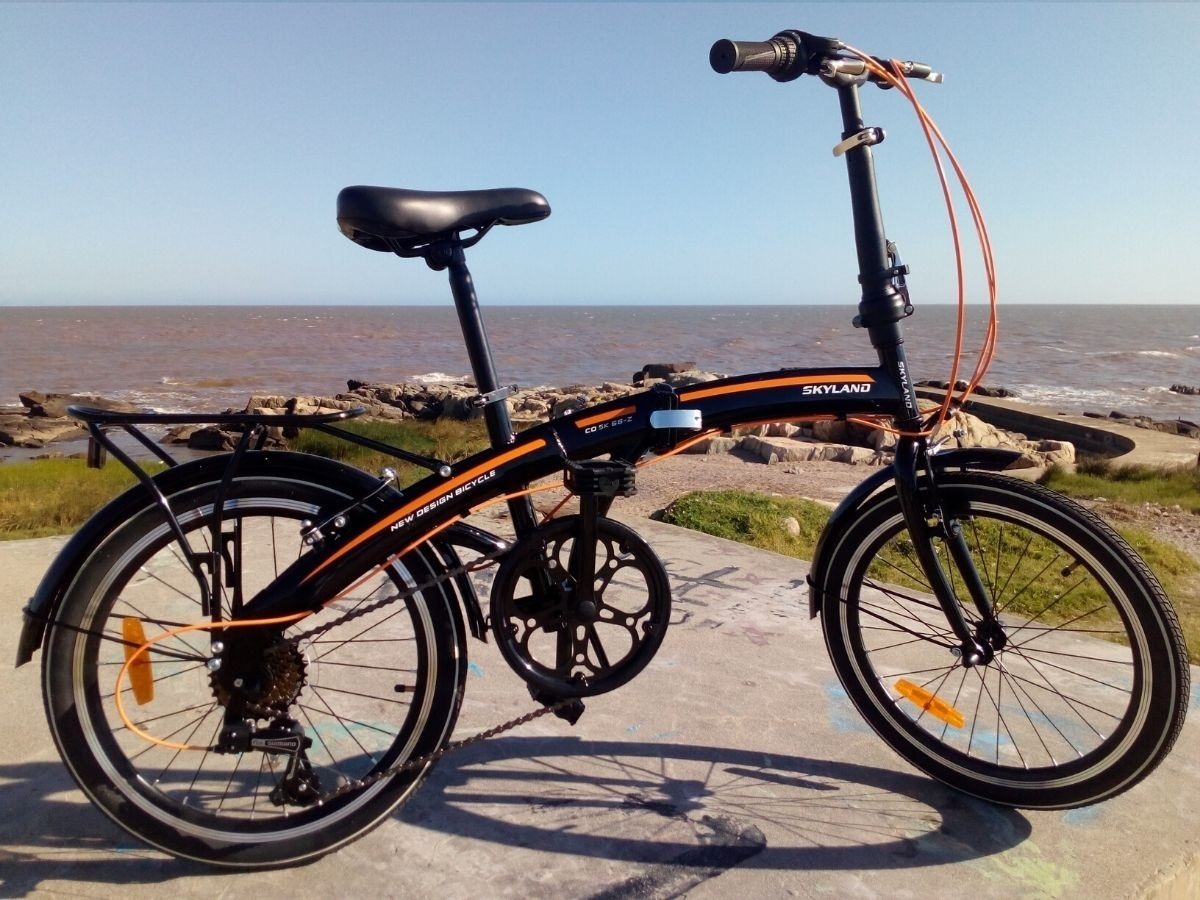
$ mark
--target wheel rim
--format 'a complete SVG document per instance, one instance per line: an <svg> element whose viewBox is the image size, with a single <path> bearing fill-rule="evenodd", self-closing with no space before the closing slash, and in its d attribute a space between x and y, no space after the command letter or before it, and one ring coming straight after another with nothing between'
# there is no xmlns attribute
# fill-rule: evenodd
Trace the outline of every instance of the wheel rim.
<svg viewBox="0 0 1200 900"><path fill-rule="evenodd" d="M1146 715L1152 686L1144 671L1148 640L1120 585L1086 541L1046 522L1054 512L1047 507L1039 517L998 503L972 502L969 510L959 503L955 515L963 515L963 532L995 607L1003 641L992 637L993 622L984 622L969 603L964 609L976 633L994 640L995 658L986 665L967 669L951 652L957 643L914 561L900 515L888 516L872 529L846 569L838 610L850 662L863 689L860 698L894 725L903 741L956 773L998 784L1036 782L1043 787L1068 786L1098 774L1126 755ZM966 592L943 547L938 552L960 596ZM886 562L869 563L879 553Z"/></svg>
<svg viewBox="0 0 1200 900"><path fill-rule="evenodd" d="M113 640L76 640L71 662L81 729L105 776L146 816L207 844L237 843L250 834L262 844L324 832L341 820L351 818L386 791L401 799L394 782L386 780L319 807L272 803L269 795L287 758L259 753L235 754L175 750L137 738L118 718L113 697L115 674L125 659L124 647ZM365 777L414 754L431 714L438 661L433 653L433 626L425 602L393 603L298 645L304 680L292 712L314 742L307 752L323 794L349 780ZM120 634L120 620L131 615L146 623L147 638L167 627L164 623L199 619L196 584L165 525L151 530L122 554L84 612L84 627L102 626L107 635ZM220 729L223 710L215 698L203 658L211 654L206 632L192 632L154 646L155 699L146 705L126 700L136 722L160 739L208 745ZM299 522L319 512L316 503L249 498L226 502L226 516L241 524L243 545L272 548L258 583L245 576L241 586L247 598L300 553ZM414 583L406 571L396 568L284 633L312 632L322 623ZM207 549L204 525L213 508L204 505L181 516L183 526ZM232 588L224 586L221 602L228 603ZM411 786L417 772L398 779ZM367 664L358 659L366 647ZM395 803L385 802L380 816Z"/></svg>

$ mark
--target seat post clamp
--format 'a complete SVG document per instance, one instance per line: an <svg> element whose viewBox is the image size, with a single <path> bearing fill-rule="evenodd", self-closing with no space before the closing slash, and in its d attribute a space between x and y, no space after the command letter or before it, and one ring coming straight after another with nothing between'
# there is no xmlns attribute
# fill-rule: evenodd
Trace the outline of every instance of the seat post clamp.
<svg viewBox="0 0 1200 900"><path fill-rule="evenodd" d="M490 392L478 394L467 399L468 406L478 409L497 402L504 400L519 390L518 385L514 384L498 388Z"/></svg>

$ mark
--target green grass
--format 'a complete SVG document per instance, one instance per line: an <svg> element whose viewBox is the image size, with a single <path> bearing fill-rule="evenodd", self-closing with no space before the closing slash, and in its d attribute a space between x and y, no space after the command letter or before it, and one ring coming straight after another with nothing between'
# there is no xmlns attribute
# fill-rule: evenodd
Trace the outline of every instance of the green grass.
<svg viewBox="0 0 1200 900"><path fill-rule="evenodd" d="M375 440L401 447L409 451L453 463L483 449L489 444L483 422L465 422L443 418L432 422L405 421L401 422L371 421L350 421L338 426L342 430ZM291 444L292 449L337 460L376 474L386 466L395 469L401 484L408 484L428 474L429 470L318 431L305 430Z"/></svg>
<svg viewBox="0 0 1200 900"><path fill-rule="evenodd" d="M692 492L675 501L664 514L664 520L673 524L798 558L810 559L818 537L830 513L827 507L809 500L768 496L740 490ZM800 534L793 536L783 524L788 517L796 519Z"/></svg>
<svg viewBox="0 0 1200 900"><path fill-rule="evenodd" d="M1054 490L1069 496L1088 499L1103 498L1107 500L1136 505L1147 503L1170 507L1175 505L1200 516L1200 466L1186 466L1165 469L1138 465L1119 465L1101 458L1082 457L1074 474L1058 469L1051 469L1041 482Z"/></svg>
<svg viewBox="0 0 1200 900"><path fill-rule="evenodd" d="M135 476L119 465L112 464L102 469L89 469L82 459L50 459L0 463L0 539L23 539L70 533L102 505L135 483Z"/></svg>
<svg viewBox="0 0 1200 900"><path fill-rule="evenodd" d="M104 504L135 483L135 477L114 460L100 470L88 469L82 459L46 459L0 463L0 540L15 540L71 533ZM431 423L411 422L351 421L342 426L345 430L452 463L486 447L487 437L482 423L439 420ZM377 474L384 466L395 469L402 485L427 475L428 470L316 431L304 431L292 444L293 449L336 459Z"/></svg>
<svg viewBox="0 0 1200 900"><path fill-rule="evenodd" d="M825 506L803 499L770 497L737 490L689 493L675 502L663 515L666 522L802 559L811 560L816 542L830 511ZM1191 660L1200 664L1200 562L1181 550L1138 530L1121 528L1120 533L1155 572L1180 615ZM1096 599L1079 590L1064 590L1071 578L1045 569L1046 561L1055 557L1055 548L1034 541L1008 551L1021 553L1013 583L1029 584L1025 597L1026 613L1040 610L1050 599L1067 594L1071 602L1059 604L1064 618L1093 607ZM923 580L905 578L902 571L920 572L906 539L902 537L890 543L868 572L874 578L903 586L924 586ZM977 534L971 538L985 546L999 546L996 534ZM792 536L783 525L787 517L795 518L800 525L799 536ZM1009 571L1017 559L1009 563L1001 560L1001 571ZM979 529L995 528L995 522L980 522Z"/></svg>

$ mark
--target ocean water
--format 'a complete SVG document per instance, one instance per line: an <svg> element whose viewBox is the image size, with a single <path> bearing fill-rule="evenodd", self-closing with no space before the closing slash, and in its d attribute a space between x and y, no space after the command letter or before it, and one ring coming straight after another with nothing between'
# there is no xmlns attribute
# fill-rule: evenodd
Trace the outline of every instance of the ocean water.
<svg viewBox="0 0 1200 900"><path fill-rule="evenodd" d="M0 307L0 406L16 406L20 391L91 393L163 411L240 409L251 394L332 395L344 390L348 379L382 382L465 379L471 372L450 303L437 307L274 306L222 307ZM501 381L526 387L626 381L646 363L693 361L704 370L730 374L798 366L873 364L874 355L863 332L853 328L851 306L735 306L483 307ZM1200 397L1169 392L1171 383L1200 385L1200 306L1060 306L1002 305L998 350L985 384L1008 387L1026 401L1077 413L1117 411L1200 421ZM905 324L912 370L918 379L948 379L955 327L954 308L922 305ZM968 309L962 378L970 374L986 320L983 310Z"/></svg>

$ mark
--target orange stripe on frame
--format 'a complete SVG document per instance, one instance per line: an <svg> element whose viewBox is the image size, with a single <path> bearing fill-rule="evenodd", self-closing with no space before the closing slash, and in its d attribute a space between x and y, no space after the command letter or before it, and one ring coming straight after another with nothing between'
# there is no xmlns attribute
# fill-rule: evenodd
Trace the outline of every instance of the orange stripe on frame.
<svg viewBox="0 0 1200 900"><path fill-rule="evenodd" d="M797 376L777 378L717 387L681 391L679 395L681 400L696 400L708 397L738 393L767 388L799 386L817 384L825 384L874 383L874 378L865 374L849 374L851 375Z"/></svg>
<svg viewBox="0 0 1200 900"><path fill-rule="evenodd" d="M577 427L582 428L603 422L634 412L637 408L634 406L628 406L617 409L617 410L582 418L574 419L574 422Z"/></svg>
<svg viewBox="0 0 1200 900"><path fill-rule="evenodd" d="M444 496L449 492L478 476L546 446L546 441L538 439L525 446L515 448L458 475L414 499L342 547L327 559L300 583L306 583L337 560L370 538L391 526L433 499Z"/></svg>

